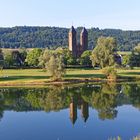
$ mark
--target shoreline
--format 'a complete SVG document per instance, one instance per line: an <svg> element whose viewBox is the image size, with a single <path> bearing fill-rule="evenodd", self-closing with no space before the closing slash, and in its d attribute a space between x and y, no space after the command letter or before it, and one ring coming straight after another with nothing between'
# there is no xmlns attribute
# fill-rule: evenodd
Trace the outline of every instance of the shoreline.
<svg viewBox="0 0 140 140"><path fill-rule="evenodd" d="M112 82L116 83L125 82L133 83L136 82L140 82L140 69L129 70L125 70L119 69L117 73L117 79L107 79L102 70L84 69L67 69L66 74L62 79L63 80L55 81L51 80L49 74L41 69L19 69L21 70L12 69L14 70L4 69L0 75L0 87L13 87L20 86L27 87L32 86L37 87L53 85L71 85L78 84L83 83L81 84L90 83L99 83Z"/></svg>
<svg viewBox="0 0 140 140"><path fill-rule="evenodd" d="M140 82L140 78L136 79L138 78L126 77L124 78L119 78L115 80L113 79L105 79L101 78L87 79L89 78L81 79L66 79L59 81L42 81L44 80L40 81L28 81L24 82L26 81L20 82L13 81L11 82L12 81L8 82L10 81L4 82L0 81L0 87L21 87L19 86L23 87L28 86L26 87L35 86L43 86L58 85L58 86L61 85L77 84L95 83L105 83L110 82L110 83L129 82L127 83L136 82Z"/></svg>

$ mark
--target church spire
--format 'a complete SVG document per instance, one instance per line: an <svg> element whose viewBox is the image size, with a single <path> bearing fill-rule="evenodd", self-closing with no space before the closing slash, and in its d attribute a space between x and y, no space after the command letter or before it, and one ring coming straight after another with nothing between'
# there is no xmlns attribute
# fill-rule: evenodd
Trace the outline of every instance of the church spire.
<svg viewBox="0 0 140 140"><path fill-rule="evenodd" d="M69 31L69 33L76 33L76 31L74 27L75 26L72 26Z"/></svg>
<svg viewBox="0 0 140 140"><path fill-rule="evenodd" d="M81 32L80 37L80 44L83 50L84 51L88 49L88 32L85 27L84 27Z"/></svg>

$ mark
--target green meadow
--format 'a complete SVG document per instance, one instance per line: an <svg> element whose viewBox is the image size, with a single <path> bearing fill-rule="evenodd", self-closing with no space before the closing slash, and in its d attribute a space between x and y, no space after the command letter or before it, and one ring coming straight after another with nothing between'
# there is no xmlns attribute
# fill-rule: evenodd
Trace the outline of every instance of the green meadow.
<svg viewBox="0 0 140 140"><path fill-rule="evenodd" d="M47 81L47 83L52 82L48 73L47 72L47 71L40 69L5 69L1 71L0 72L0 85L7 85L30 84L45 84ZM64 81L69 80L69 81L74 80L83 80L83 81L88 79L89 80L98 80L105 79L105 75L103 74L103 70L96 70L92 68L87 69L87 68L75 68L71 69L66 69L66 73L64 78L63 79ZM118 77L124 79L128 78L129 81L129 78L132 79L140 80L140 70L139 68L135 68L131 70L128 70L118 69L117 72Z"/></svg>

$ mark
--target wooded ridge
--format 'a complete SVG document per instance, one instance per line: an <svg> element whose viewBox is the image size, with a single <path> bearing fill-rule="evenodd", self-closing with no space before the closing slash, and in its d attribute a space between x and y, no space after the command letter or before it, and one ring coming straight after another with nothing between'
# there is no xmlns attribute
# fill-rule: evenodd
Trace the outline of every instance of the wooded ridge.
<svg viewBox="0 0 140 140"><path fill-rule="evenodd" d="M63 47L67 47L68 45L68 34L69 30L68 28L52 27L41 27L33 26L35 27L27 26L16 26L18 27L6 28L0 28L0 48L18 48L22 47L27 48L52 48ZM117 50L122 51L131 51L139 42L140 44L140 30L138 31L125 31L117 29L103 29L95 28L86 29L88 30L89 49L91 49L95 47L97 40L100 36L110 36L116 38L118 45L118 46ZM75 30L77 30L77 35L78 37L80 33L82 28L83 27L79 27Z"/></svg>

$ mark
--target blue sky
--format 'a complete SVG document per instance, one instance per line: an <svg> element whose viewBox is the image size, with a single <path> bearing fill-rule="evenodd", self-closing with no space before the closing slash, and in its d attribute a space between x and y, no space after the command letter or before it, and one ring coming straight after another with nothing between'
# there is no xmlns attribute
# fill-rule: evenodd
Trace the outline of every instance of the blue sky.
<svg viewBox="0 0 140 140"><path fill-rule="evenodd" d="M107 28L113 28L127 30L140 30L140 0L0 0L0 27L5 27L22 26L26 25L27 26L49 26L66 27L70 27L72 24L77 27L78 26L86 26L87 28L94 27L98 27L102 29Z"/></svg>

